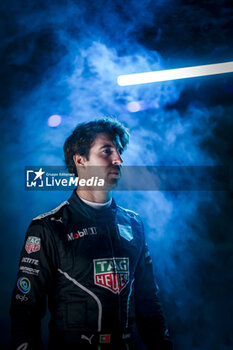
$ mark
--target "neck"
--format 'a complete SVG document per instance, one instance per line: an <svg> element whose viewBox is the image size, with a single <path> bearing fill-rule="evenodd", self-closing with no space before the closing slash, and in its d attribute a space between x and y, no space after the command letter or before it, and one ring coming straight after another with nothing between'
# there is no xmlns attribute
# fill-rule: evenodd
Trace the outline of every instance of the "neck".
<svg viewBox="0 0 233 350"><path fill-rule="evenodd" d="M110 191L86 191L78 188L77 187L76 192L79 197L92 202L99 203L104 203L110 200L112 196Z"/></svg>

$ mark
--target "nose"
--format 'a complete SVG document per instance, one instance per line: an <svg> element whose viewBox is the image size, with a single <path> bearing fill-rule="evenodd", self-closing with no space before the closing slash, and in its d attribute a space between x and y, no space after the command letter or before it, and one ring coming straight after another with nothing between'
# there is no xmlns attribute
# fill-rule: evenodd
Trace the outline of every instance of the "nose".
<svg viewBox="0 0 233 350"><path fill-rule="evenodd" d="M112 164L117 165L119 165L123 163L122 157L121 159L119 152L118 154L117 150L115 153L114 151L113 161L112 159Z"/></svg>

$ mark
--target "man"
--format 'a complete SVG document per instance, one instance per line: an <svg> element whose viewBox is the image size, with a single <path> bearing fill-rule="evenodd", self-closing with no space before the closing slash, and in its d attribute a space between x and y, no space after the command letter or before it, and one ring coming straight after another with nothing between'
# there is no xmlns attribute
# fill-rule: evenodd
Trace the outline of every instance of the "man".
<svg viewBox="0 0 233 350"><path fill-rule="evenodd" d="M104 178L105 185L103 189L78 186L69 200L50 212L35 218L29 226L21 255L19 272L13 293L11 310L12 324L12 349L38 350L43 348L41 338L40 321L45 313L46 305L46 298L48 294L48 306L51 313L49 349L79 350L88 349L107 349L111 350L138 349L135 334L139 334L148 349L159 350L172 349L172 344L170 340L158 296L158 290L153 278L152 264L145 240L142 222L137 213L118 207L112 197L111 190L119 180L122 161L121 154L127 145L129 137L128 130L115 119L106 118L78 125L64 145L65 159L69 172L87 180L95 171Z"/></svg>

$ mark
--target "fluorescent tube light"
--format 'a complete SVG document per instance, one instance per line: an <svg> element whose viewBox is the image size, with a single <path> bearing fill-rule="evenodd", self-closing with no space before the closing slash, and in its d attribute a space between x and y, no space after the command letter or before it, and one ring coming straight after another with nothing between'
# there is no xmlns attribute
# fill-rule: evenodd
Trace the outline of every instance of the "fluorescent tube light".
<svg viewBox="0 0 233 350"><path fill-rule="evenodd" d="M196 66L183 68L164 70L148 72L132 74L124 75L120 75L117 80L119 86L124 86L142 84L157 82L172 80L182 79L196 77L212 75L227 73L233 72L233 61L231 62L221 63L215 64Z"/></svg>

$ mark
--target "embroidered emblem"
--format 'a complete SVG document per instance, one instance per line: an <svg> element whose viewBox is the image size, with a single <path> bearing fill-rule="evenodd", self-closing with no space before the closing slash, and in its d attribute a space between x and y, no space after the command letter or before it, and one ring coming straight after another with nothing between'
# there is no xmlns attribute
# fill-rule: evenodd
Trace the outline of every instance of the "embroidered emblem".
<svg viewBox="0 0 233 350"><path fill-rule="evenodd" d="M40 250L40 238L31 236L30 235L27 239L25 246L25 250L26 250L28 254L35 252Z"/></svg>
<svg viewBox="0 0 233 350"><path fill-rule="evenodd" d="M133 227L129 226L118 224L118 227L120 235L128 241L131 241L133 238L132 228Z"/></svg>
<svg viewBox="0 0 233 350"><path fill-rule="evenodd" d="M129 281L129 258L122 257L120 258L114 258L98 259L94 260L94 278L95 284L110 290L114 293L120 293L125 286L126 286Z"/></svg>

